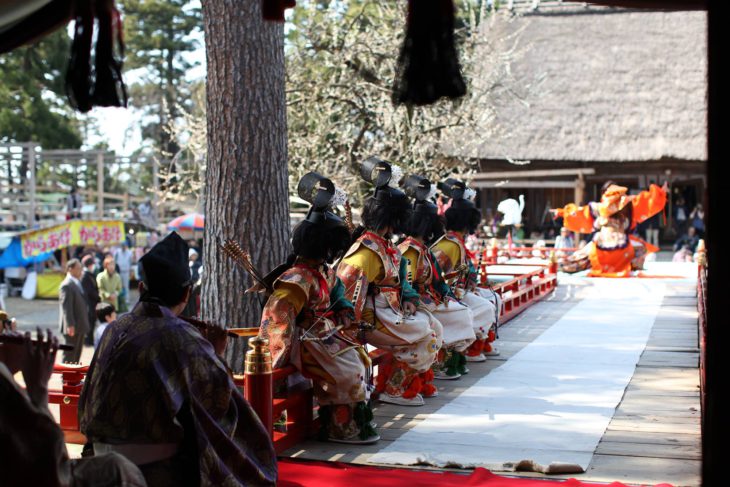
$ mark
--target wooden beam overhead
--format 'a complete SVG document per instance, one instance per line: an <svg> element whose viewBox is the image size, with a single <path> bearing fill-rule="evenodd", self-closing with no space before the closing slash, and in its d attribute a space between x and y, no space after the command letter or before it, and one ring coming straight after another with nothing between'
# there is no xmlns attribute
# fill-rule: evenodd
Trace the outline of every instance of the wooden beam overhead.
<svg viewBox="0 0 730 487"><path fill-rule="evenodd" d="M640 8L664 10L676 10L680 11L693 10L707 10L707 0L593 0L586 3L614 7L633 8Z"/></svg>
<svg viewBox="0 0 730 487"><path fill-rule="evenodd" d="M592 175L596 172L594 168L569 168L565 169L551 169L533 170L511 171L483 172L473 174L472 181L483 180L501 180L544 177L576 176L581 175L585 176Z"/></svg>
<svg viewBox="0 0 730 487"><path fill-rule="evenodd" d="M489 189L498 188L504 189L505 188L573 188L577 185L577 181L522 181L518 180L516 181L473 181L469 186L476 188L485 188Z"/></svg>

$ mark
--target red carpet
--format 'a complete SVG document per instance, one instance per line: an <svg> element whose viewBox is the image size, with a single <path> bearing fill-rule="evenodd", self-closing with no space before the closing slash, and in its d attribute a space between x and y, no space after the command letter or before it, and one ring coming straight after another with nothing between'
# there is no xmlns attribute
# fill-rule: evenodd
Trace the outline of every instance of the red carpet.
<svg viewBox="0 0 730 487"><path fill-rule="evenodd" d="M638 272L636 276L636 277L641 278L645 278L666 279L686 279L687 277L688 276L670 275L656 275L646 274L642 272Z"/></svg>
<svg viewBox="0 0 730 487"><path fill-rule="evenodd" d="M461 487L465 486L486 487L626 487L623 483L616 482L605 484L582 482L575 479L561 480L552 480L517 478L509 478L496 475L483 468L477 468L469 475L450 473L396 469L354 465L336 462L299 461L282 458L279 462L279 487L313 487L352 486L361 485L369 487L384 487L388 486L409 487ZM653 487L673 487L669 484L657 484Z"/></svg>

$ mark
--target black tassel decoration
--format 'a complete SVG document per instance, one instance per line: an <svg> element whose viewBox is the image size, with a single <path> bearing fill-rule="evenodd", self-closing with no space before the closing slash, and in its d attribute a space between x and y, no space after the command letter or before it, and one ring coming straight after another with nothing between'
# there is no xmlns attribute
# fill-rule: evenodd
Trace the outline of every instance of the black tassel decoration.
<svg viewBox="0 0 730 487"><path fill-rule="evenodd" d="M95 106L127 106L127 94L122 78L122 60L124 47L122 37L121 20L112 0L87 0L77 2L75 14L74 38L72 43L70 60L66 76L66 90L70 104L76 109L82 112L87 112ZM95 23L99 23L96 46L92 46ZM119 59L115 55L115 44L119 54ZM92 70L92 52L95 56Z"/></svg>
<svg viewBox="0 0 730 487"><path fill-rule="evenodd" d="M91 98L93 106L127 106L127 93L122 77L122 61L124 54L124 46L122 34L122 25L120 15L114 4L114 0L100 0L97 5L98 33L95 56L95 82L92 89ZM115 57L115 47L119 55Z"/></svg>
<svg viewBox="0 0 730 487"><path fill-rule="evenodd" d="M89 111L92 107L90 94L92 81L91 62L92 43L94 24L94 12L92 0L78 2L74 17L74 35L71 48L70 58L66 75L66 90L69 101L72 107L84 113Z"/></svg>
<svg viewBox="0 0 730 487"><path fill-rule="evenodd" d="M392 97L395 104L424 105L432 104L442 97L456 99L466 94L466 86L462 76L454 42L454 5L452 0L408 0L408 14L405 37L399 57Z"/></svg>
<svg viewBox="0 0 730 487"><path fill-rule="evenodd" d="M264 20L283 22L284 20L284 13L286 9L293 8L296 4L296 0L262 0L262 13Z"/></svg>

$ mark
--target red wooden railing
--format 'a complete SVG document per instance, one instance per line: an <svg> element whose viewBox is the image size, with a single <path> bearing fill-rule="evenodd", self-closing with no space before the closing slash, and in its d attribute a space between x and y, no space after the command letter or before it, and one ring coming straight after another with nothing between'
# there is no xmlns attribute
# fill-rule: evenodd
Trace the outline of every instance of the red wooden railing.
<svg viewBox="0 0 730 487"><path fill-rule="evenodd" d="M549 258L552 253L570 254L581 249L577 247L555 249L554 247L533 247L515 246L507 248L496 246L490 247L483 247L475 253L481 257L481 263L494 264L498 263L498 257L520 258L522 257L536 257ZM540 253L540 256L535 256L534 252Z"/></svg>
<svg viewBox="0 0 730 487"><path fill-rule="evenodd" d="M286 382L288 377L298 370L290 365L283 368L260 374L247 373L243 375L234 375L234 382L241 389L260 417L266 419L268 428L272 433L275 450L280 453L315 434L319 425L314 416L313 392L311 388L280 393L279 385ZM535 270L517 273L493 272L492 275L509 276L514 278L491 287L502 297L501 324L505 323L554 290L557 285L557 275L547 267L532 264L528 267L540 267ZM62 376L62 389L49 391L49 402L60 406L60 424L68 443L82 444L87 440L78 430L78 400L88 366L57 365L53 372ZM389 353L376 349L369 355L375 367L389 359ZM231 329L241 336L254 336L259 328ZM286 421L275 429L272 423L284 417ZM527 267L527 264L509 264L510 267Z"/></svg>
<svg viewBox="0 0 730 487"><path fill-rule="evenodd" d="M700 387L701 413L703 420L705 411L706 391L705 387L706 381L705 357L706 345L707 321L707 278L708 270L705 264L705 261L701 261L698 266L697 295L697 299L699 323L699 340L700 358L699 362L700 374Z"/></svg>
<svg viewBox="0 0 730 487"><path fill-rule="evenodd" d="M49 404L58 404L60 413L59 418L59 422L65 436L66 442L80 444L85 443L86 440L83 434L79 432L78 417L78 403L84 379L88 370L88 366L63 364L54 366L54 373L61 375L62 385L62 389L49 389Z"/></svg>
<svg viewBox="0 0 730 487"><path fill-rule="evenodd" d="M512 279L493 285L492 289L499 294L502 299L502 308L500 314L500 322L505 323L516 316L554 290L557 286L556 268L541 265L538 270L529 271L517 274L507 272L489 271L489 267L485 266L484 276L514 276ZM536 264L517 264L509 263L508 267L536 267Z"/></svg>

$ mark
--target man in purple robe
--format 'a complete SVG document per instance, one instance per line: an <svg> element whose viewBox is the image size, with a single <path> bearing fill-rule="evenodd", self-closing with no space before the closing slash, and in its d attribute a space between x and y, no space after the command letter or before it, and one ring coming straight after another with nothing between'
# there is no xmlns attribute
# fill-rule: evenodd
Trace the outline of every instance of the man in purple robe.
<svg viewBox="0 0 730 487"><path fill-rule="evenodd" d="M274 485L277 477L276 457L270 437L252 409L233 382L225 363L216 352L223 353L226 338L215 347L197 328L178 317L188 301L192 282L188 264L188 246L176 233L172 233L141 258L143 275L139 301L131 312L120 317L105 333L94 355L79 402L80 429L92 443L95 454L113 451L124 455L139 466L149 485L161 486L216 485Z"/></svg>

